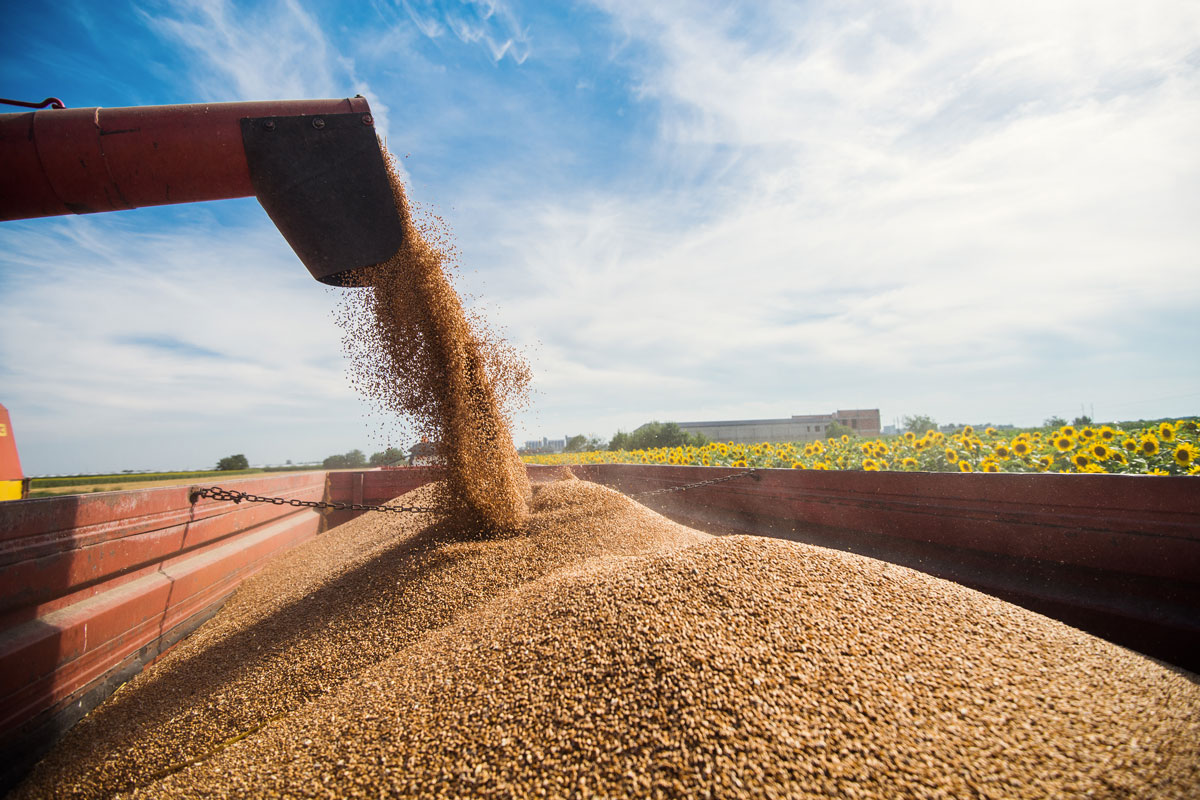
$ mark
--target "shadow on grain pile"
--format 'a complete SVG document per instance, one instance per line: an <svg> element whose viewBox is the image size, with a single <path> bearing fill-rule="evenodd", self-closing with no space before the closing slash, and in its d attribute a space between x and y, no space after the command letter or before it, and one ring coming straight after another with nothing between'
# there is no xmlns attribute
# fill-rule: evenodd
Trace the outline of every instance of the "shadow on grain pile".
<svg viewBox="0 0 1200 800"><path fill-rule="evenodd" d="M363 517L287 554L241 589L219 616L78 725L18 792L18 796L350 796L1043 797L1188 797L1200 782L1200 686L1147 659L1007 603L911 570L809 545L740 536L715 538L678 525L603 487L566 479L537 489L523 535L491 541L469 541L449 524L426 517Z"/></svg>

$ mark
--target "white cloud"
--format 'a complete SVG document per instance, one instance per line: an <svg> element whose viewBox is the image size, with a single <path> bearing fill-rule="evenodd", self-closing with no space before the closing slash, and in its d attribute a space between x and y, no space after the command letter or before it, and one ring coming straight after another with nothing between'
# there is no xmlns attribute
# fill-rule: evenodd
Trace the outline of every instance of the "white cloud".
<svg viewBox="0 0 1200 800"><path fill-rule="evenodd" d="M95 437L102 429L111 442L168 436L144 445L133 464L143 466L201 465L259 443L254 459L318 456L345 449L344 441L365 441L360 404L347 384L338 328L332 318L336 289L321 290L276 232L263 226L217 230L206 224L182 225L168 233L146 233L114 214L102 220L86 217L13 224L3 230L6 313L0 321L0 358L7 386L5 403L21 420L15 422L30 473L46 470L47 452ZM131 465L117 454L76 449L71 460L80 468L107 469ZM291 451L286 437L302 431L305 439Z"/></svg>
<svg viewBox="0 0 1200 800"><path fill-rule="evenodd" d="M194 59L187 79L195 86L199 100L219 102L283 99L335 98L361 93L369 101L377 130L385 139L389 133L390 108L358 74L354 60L337 50L314 17L296 0L274 0L252 9L237 8L228 0L175 0L170 5L171 13L156 15L140 12L149 27L175 45L185 47Z"/></svg>
<svg viewBox="0 0 1200 800"><path fill-rule="evenodd" d="M448 29L461 43L484 46L494 62L500 62L506 55L519 65L529 57L531 45L528 33L521 25L516 15L508 4L497 0L460 0L458 4L449 5L422 0L399 0L400 6L421 34L431 39L440 39Z"/></svg>
<svg viewBox="0 0 1200 800"><path fill-rule="evenodd" d="M1170 328L1200 297L1195 253L1200 251L1200 150L1200 7L1186 3L913 4L767 3L752 7L600 0L621 31L647 48L650 58L639 65L639 93L659 114L658 170L612 194L584 193L541 207L515 245L551 298L504 298L552 334L545 351L577 352L603 386L615 364L634 360L647 371L670 376L714 374L744 385L746 399L774 398L776 414L826 410L799 406L815 391L847 397L878 375L866 401L903 412L962 403L960 414L1050 413L1060 391L1111 397L1140 390L1112 385L1111 373L1093 369L1098 354L1106 353L1116 374L1181 358L1191 338ZM1039 382L1043 412L1013 397L964 399L961 378L998 388L1015 372ZM665 405L630 383L601 390L609 401ZM1149 380L1144 397L1183 385L1200 389L1195 371ZM673 406L682 414L707 414L703 396Z"/></svg>

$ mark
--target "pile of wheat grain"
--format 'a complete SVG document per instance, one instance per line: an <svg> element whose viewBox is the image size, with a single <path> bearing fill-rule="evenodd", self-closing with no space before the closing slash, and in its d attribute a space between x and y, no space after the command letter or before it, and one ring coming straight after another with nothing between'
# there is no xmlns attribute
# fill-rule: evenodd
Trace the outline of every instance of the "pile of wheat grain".
<svg viewBox="0 0 1200 800"><path fill-rule="evenodd" d="M1200 783L1200 689L1193 678L1067 626L947 581L856 555L756 537L713 537L682 527L603 487L566 479L537 489L526 526L514 537L485 539L430 515L363 517L291 552L246 585L213 621L79 724L18 792L18 797L131 796L684 797L1190 797ZM427 503L431 487L402 498Z"/></svg>

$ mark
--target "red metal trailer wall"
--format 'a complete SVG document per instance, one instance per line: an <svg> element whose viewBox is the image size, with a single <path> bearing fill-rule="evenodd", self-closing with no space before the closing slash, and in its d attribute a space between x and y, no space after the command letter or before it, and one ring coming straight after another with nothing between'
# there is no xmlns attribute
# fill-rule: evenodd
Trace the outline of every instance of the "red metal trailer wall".
<svg viewBox="0 0 1200 800"><path fill-rule="evenodd" d="M323 520L313 509L207 500L190 503L190 487L171 487L0 503L0 752L6 768L24 761L159 654L211 615L234 588L280 551L317 534ZM326 493L326 473L311 471L229 482L224 485L249 493L319 501Z"/></svg>

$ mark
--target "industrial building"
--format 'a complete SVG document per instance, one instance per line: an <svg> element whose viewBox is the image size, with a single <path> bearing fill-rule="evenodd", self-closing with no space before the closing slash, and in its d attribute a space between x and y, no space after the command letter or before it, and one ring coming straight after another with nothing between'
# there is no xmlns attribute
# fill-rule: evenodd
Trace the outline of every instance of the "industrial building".
<svg viewBox="0 0 1200 800"><path fill-rule="evenodd" d="M690 434L702 434L712 441L740 443L780 442L813 440L826 437L829 426L835 422L848 427L862 436L879 436L881 423L879 409L836 410L832 414L794 415L789 418L775 419L686 422L678 423L680 428Z"/></svg>

